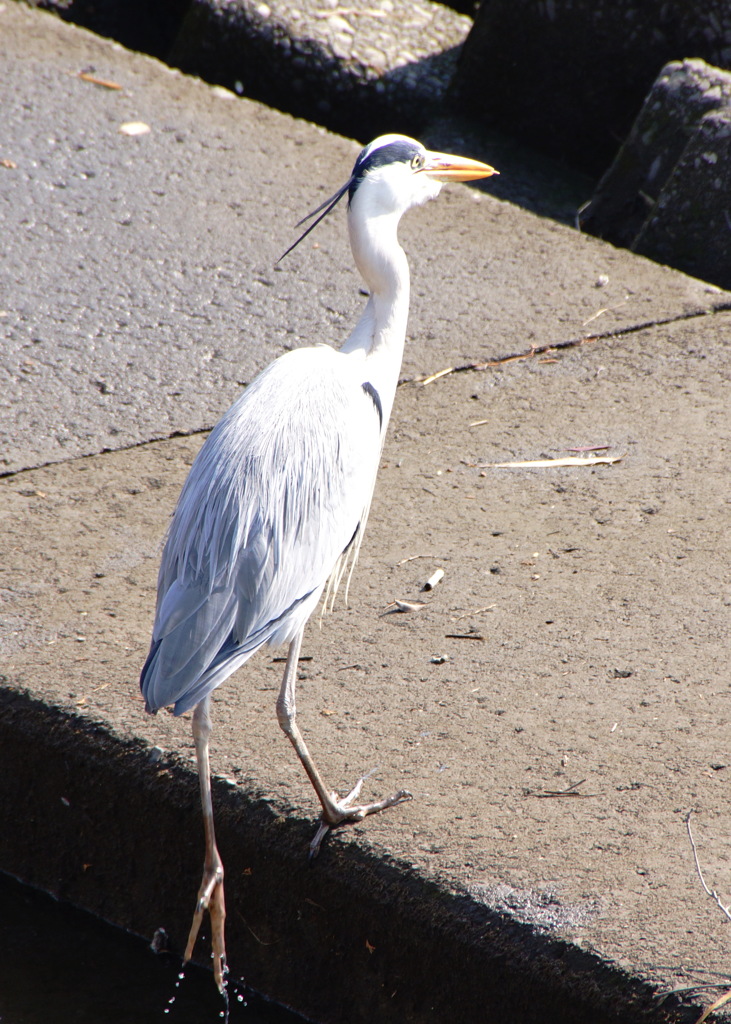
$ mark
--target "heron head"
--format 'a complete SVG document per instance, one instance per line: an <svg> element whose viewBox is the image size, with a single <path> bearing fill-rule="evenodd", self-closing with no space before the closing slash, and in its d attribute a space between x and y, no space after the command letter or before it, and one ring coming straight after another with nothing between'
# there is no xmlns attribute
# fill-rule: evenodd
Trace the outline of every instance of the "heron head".
<svg viewBox="0 0 731 1024"><path fill-rule="evenodd" d="M497 173L492 167L474 160L428 150L419 142L406 136L392 134L379 137L363 149L356 160L348 185L349 205L353 204L360 193L375 213L379 211L401 213L415 205L419 205L438 195L443 182L450 180L461 181L475 180Z"/></svg>
<svg viewBox="0 0 731 1024"><path fill-rule="evenodd" d="M428 150L418 141L403 135L388 134L379 137L370 143L360 152L348 181L332 196L299 222L299 226L312 218L316 218L277 262L290 253L337 204L347 192L349 207L363 204L366 216L392 213L399 216L412 206L419 205L438 195L443 182L476 180L499 173L489 165L470 159Z"/></svg>

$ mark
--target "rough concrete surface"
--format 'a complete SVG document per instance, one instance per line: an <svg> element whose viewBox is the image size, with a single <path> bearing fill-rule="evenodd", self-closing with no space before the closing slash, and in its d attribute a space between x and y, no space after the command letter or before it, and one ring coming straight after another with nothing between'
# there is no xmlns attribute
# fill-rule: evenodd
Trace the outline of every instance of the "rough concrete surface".
<svg viewBox="0 0 731 1024"><path fill-rule="evenodd" d="M313 868L305 861L317 807L273 713L282 665L261 654L216 694L213 758L222 853L228 870L229 950L234 974L321 1021L693 1021L712 992L659 999L672 988L729 978L729 923L701 889L684 825L690 809L705 877L728 900L731 890L728 617L729 294L478 192L455 187L405 221L401 235L412 265L412 314L404 373L350 603L308 627L299 693L299 722L330 785L343 789L372 767L369 793L409 787L414 801L330 838ZM42 14L7 4L0 9L1 158L17 166L0 168L3 340L2 641L0 721L0 867L146 935L164 925L180 950L199 877L202 843L189 721L144 714L136 683L149 638L161 537L201 435L255 370L288 344L319 338L341 341L362 300L345 243L342 211L276 273L271 264L292 238L291 224L347 176L355 147L314 127L219 93ZM490 463L564 455L567 449L596 444L623 458L612 466L496 469ZM491 363L419 386L412 379L449 367ZM144 137L119 136L117 125L136 119L152 125ZM430 595L419 588L437 566L446 578ZM77 78L89 66L121 93ZM392 612L395 599L425 602L418 612Z"/></svg>

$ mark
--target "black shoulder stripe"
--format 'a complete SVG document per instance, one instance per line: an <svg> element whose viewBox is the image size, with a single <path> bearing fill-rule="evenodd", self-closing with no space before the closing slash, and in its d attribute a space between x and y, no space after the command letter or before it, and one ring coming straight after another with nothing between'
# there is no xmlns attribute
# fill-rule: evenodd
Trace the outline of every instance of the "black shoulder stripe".
<svg viewBox="0 0 731 1024"><path fill-rule="evenodd" d="M364 382L361 386L365 393L371 398L373 402L379 417L379 424L382 429L383 423L383 409L379 393L373 385L369 382Z"/></svg>
<svg viewBox="0 0 731 1024"><path fill-rule="evenodd" d="M343 550L342 554L345 555L349 550L351 548L357 537L362 523L359 522L355 529L353 534L351 538L348 542Z"/></svg>

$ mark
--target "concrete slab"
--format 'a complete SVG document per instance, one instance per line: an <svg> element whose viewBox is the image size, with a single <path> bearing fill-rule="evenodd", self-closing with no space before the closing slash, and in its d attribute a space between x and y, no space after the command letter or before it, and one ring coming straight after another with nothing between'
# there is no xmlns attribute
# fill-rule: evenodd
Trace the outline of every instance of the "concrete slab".
<svg viewBox="0 0 731 1024"><path fill-rule="evenodd" d="M329 783L340 788L376 765L371 791L411 788L415 801L330 839L313 870L304 858L317 808L273 714L282 665L264 654L217 693L214 756L222 852L228 868L230 958L235 975L321 1021L691 1021L698 1004L654 995L728 974L728 923L699 887L683 819L692 808L702 864L712 887L729 894L728 798L731 763L727 662L729 592L723 553L728 530L728 294L478 193L454 188L403 223L414 286L406 378L515 353L525 357L401 388L351 600L307 633L299 702L301 725ZM0 866L144 934L165 925L180 950L198 881L202 843L188 722L144 713L135 682L148 644L160 539L201 436L170 438L173 430L199 434L260 365L287 344L324 335L338 342L361 301L337 217L278 274L270 264L291 238L290 223L348 174L353 146L314 128L221 94L36 12L8 5L0 10L4 97L12 146L3 138L3 237L13 244L13 270L3 267L5 399L6 476L0 483L2 634L0 705ZM616 465L568 469L494 469L489 464L601 444L624 457ZM389 614L393 599L424 599L419 586L440 565L447 575L418 613ZM95 75L125 85L121 96L76 77L91 62ZM117 135L126 120L145 120L154 130L137 139ZM531 356L532 349L585 338L594 329L602 338Z"/></svg>
<svg viewBox="0 0 731 1024"><path fill-rule="evenodd" d="M337 342L346 336L361 301L340 215L323 224L313 238L314 251L301 250L275 270L275 261L293 240L295 222L343 183L358 149L354 144L201 83L45 15L11 3L2 10L0 99L3 111L2 155L16 167L2 167L2 262L0 269L2 350L0 360L7 384L0 395L0 468L8 471L211 426L244 383L286 346L317 338ZM498 204L474 190L470 200L449 193L437 207L414 212L401 235L412 261L415 294L410 331L423 342L418 361L408 349L404 371L439 368L475 351L464 341L464 318L474 312L481 326L479 354L489 358L533 344L551 344L581 335L584 321L602 307L614 307L600 318L602 328L622 327L712 307L718 299L702 285L632 258L549 221L527 218L508 204ZM150 125L150 133L135 138L119 134L119 125L137 120ZM119 92L78 78L90 67L98 79L118 81ZM438 306L420 301L435 281L442 295ZM470 246L461 267L455 263L453 249ZM555 317L548 312L562 293L568 298ZM527 267L525 251L541 252L540 258ZM526 300L533 306L534 321L525 320ZM611 279L604 289L595 288L602 274ZM515 189L527 192L524 174ZM499 185L509 200L511 184Z"/></svg>

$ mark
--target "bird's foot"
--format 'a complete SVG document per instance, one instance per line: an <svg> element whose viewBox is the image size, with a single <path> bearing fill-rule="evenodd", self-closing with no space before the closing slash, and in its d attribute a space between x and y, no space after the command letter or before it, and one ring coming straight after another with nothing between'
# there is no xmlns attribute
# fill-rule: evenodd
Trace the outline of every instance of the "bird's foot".
<svg viewBox="0 0 731 1024"><path fill-rule="evenodd" d="M412 794L406 790L401 790L380 800L367 804L355 804L364 782L373 772L373 770L360 778L351 791L342 800L336 792L331 792L327 801L323 803L323 811L317 832L310 845L309 858L313 859L318 853L323 840L329 831L336 826L362 821L366 816L379 812L395 805L412 799Z"/></svg>
<svg viewBox="0 0 731 1024"><path fill-rule="evenodd" d="M192 957L195 944L205 912L209 913L211 925L211 937L214 978L220 993L225 994L227 971L224 926L226 916L223 879L223 866L219 859L210 864L206 863L183 961L188 962Z"/></svg>

